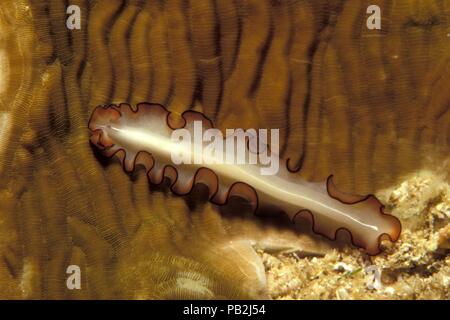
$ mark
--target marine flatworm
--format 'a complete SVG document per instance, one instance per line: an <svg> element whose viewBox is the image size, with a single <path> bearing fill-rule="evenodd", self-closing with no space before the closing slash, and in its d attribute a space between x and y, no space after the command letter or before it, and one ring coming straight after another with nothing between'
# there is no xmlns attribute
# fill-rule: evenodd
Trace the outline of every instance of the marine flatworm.
<svg viewBox="0 0 450 320"><path fill-rule="evenodd" d="M261 210L275 210L283 212L294 222L307 218L312 224L313 231L330 239L336 239L339 230L347 230L354 245L365 249L368 253L373 255L380 252L380 239L385 236L394 242L400 237L401 225L398 219L383 212L383 206L374 195L360 196L341 192L335 186L330 175L325 184L319 184L306 181L289 170L287 166L288 161L280 160L280 169L276 175L266 176L260 174L260 164L184 164L174 165L171 159L171 152L175 146L170 137L174 129L183 128L192 131L194 127L194 121L201 121L204 127L211 128L213 123L202 114L192 111L186 111L178 118L159 104L141 103L134 108L127 104L100 106L94 110L89 121L90 141L107 157L117 156L121 161L125 171L132 172L137 165L144 165L150 182L158 184L166 177L170 179L172 192L179 195L189 194L196 183L203 183L209 187L209 200L218 205L224 205L230 196L239 196L249 201L255 213Z"/></svg>

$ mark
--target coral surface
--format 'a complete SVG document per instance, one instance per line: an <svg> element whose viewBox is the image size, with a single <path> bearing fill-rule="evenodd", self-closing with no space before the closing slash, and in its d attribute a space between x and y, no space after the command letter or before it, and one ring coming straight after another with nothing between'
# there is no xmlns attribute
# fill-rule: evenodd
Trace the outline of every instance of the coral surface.
<svg viewBox="0 0 450 320"><path fill-rule="evenodd" d="M402 178L426 168L440 168L449 155L450 135L450 80L449 1L333 0L1 0L0 5L0 297L12 299L105 298L137 299L158 298L350 298L359 287L361 297L448 298L443 287L448 286L448 233L448 201L439 198L440 192L420 175L417 181ZM143 169L127 176L115 160L106 161L89 143L88 118L96 106L124 102L134 105L143 101L161 104L178 115L188 109L201 111L220 128L280 128L280 153L306 180L322 182L332 173L338 188L347 192L382 195L383 190L397 186L382 199L406 225L399 242L386 248L381 257L369 258L348 246L348 241L330 242L305 230L296 230L276 216L254 217L246 203L237 198L221 209L208 203L205 188L199 186L189 197L178 197L170 193L166 183L159 186L149 185ZM366 289L363 269L370 264L381 268L382 281L373 285L379 289ZM366 25L368 4L378 4L381 10L381 30L369 30ZM68 266L77 265L81 271L81 289L70 290L66 283ZM80 29L67 29L67 3L80 7ZM286 267L290 273L275 271L284 280L278 283L271 272ZM268 256L280 251L294 256ZM362 284L349 287L354 277ZM254 248L264 252L262 261ZM318 290L301 291L311 285Z"/></svg>

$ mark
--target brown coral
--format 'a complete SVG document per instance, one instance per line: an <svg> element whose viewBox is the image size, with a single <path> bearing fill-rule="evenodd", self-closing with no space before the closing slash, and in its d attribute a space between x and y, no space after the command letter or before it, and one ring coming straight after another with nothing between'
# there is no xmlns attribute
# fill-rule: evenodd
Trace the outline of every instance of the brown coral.
<svg viewBox="0 0 450 320"><path fill-rule="evenodd" d="M202 111L221 128L280 128L283 156L290 159L292 168L302 166L301 174L311 180L323 180L333 172L338 186L350 192L371 193L394 183L402 175L420 167L431 158L436 163L449 152L449 78L448 3L444 1L375 1L382 9L382 30L368 30L365 26L367 1L176 0L156 1L122 0L70 1L81 8L81 30L66 29L66 1L5 0L0 5L1 63L0 123L0 296L7 298L153 298L207 297L252 298L266 296L264 270L251 245L265 239L266 220L247 219L241 203L227 209L243 214L232 218L207 204L200 189L195 197L186 199L174 198L163 188L149 187L143 174L124 175L119 166L100 162L88 143L86 126L89 114L98 105L127 101L131 104L147 101L164 104L169 110L180 113L188 108ZM298 250L320 255L329 245L307 235L291 245ZM67 267L71 264L79 265L82 271L82 290L68 290L65 284ZM293 234L292 229L274 227L272 239L282 238L281 233ZM152 296L146 293L160 287L158 295Z"/></svg>

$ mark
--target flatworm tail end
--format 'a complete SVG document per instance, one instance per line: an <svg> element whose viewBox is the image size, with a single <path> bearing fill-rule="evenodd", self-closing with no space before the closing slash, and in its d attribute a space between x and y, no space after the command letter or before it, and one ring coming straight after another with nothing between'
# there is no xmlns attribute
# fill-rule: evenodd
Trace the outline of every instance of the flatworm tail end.
<svg viewBox="0 0 450 320"><path fill-rule="evenodd" d="M401 232L401 224L399 219L391 215L384 212L384 206L375 196L371 194L364 196L346 193L339 191L333 182L333 176L330 175L326 183L326 191L329 196L344 206L348 206L347 212L350 218L356 222L346 225L344 221L338 223L332 220L326 219L322 216L314 213L308 210L300 210L294 217L293 222L295 223L301 218L309 220L312 224L314 232L322 235L332 240L337 239L337 234L343 230L347 231L353 244L358 247L364 248L369 255L376 255L380 253L381 241L386 239L394 242L399 239Z"/></svg>

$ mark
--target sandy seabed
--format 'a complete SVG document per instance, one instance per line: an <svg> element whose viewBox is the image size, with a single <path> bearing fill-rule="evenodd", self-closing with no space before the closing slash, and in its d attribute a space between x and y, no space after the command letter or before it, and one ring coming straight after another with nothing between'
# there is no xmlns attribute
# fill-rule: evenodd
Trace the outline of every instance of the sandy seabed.
<svg viewBox="0 0 450 320"><path fill-rule="evenodd" d="M392 188L380 191L377 195L391 212L402 221L403 229L400 239L395 243L383 242L384 250L380 255L372 257L357 249L349 248L332 250L324 256L314 257L300 257L295 253L271 254L259 251L265 265L269 292L272 299L443 299L450 299L450 258L449 254L450 242L450 186L446 180L445 174L427 171L422 171L408 177L401 183Z"/></svg>

